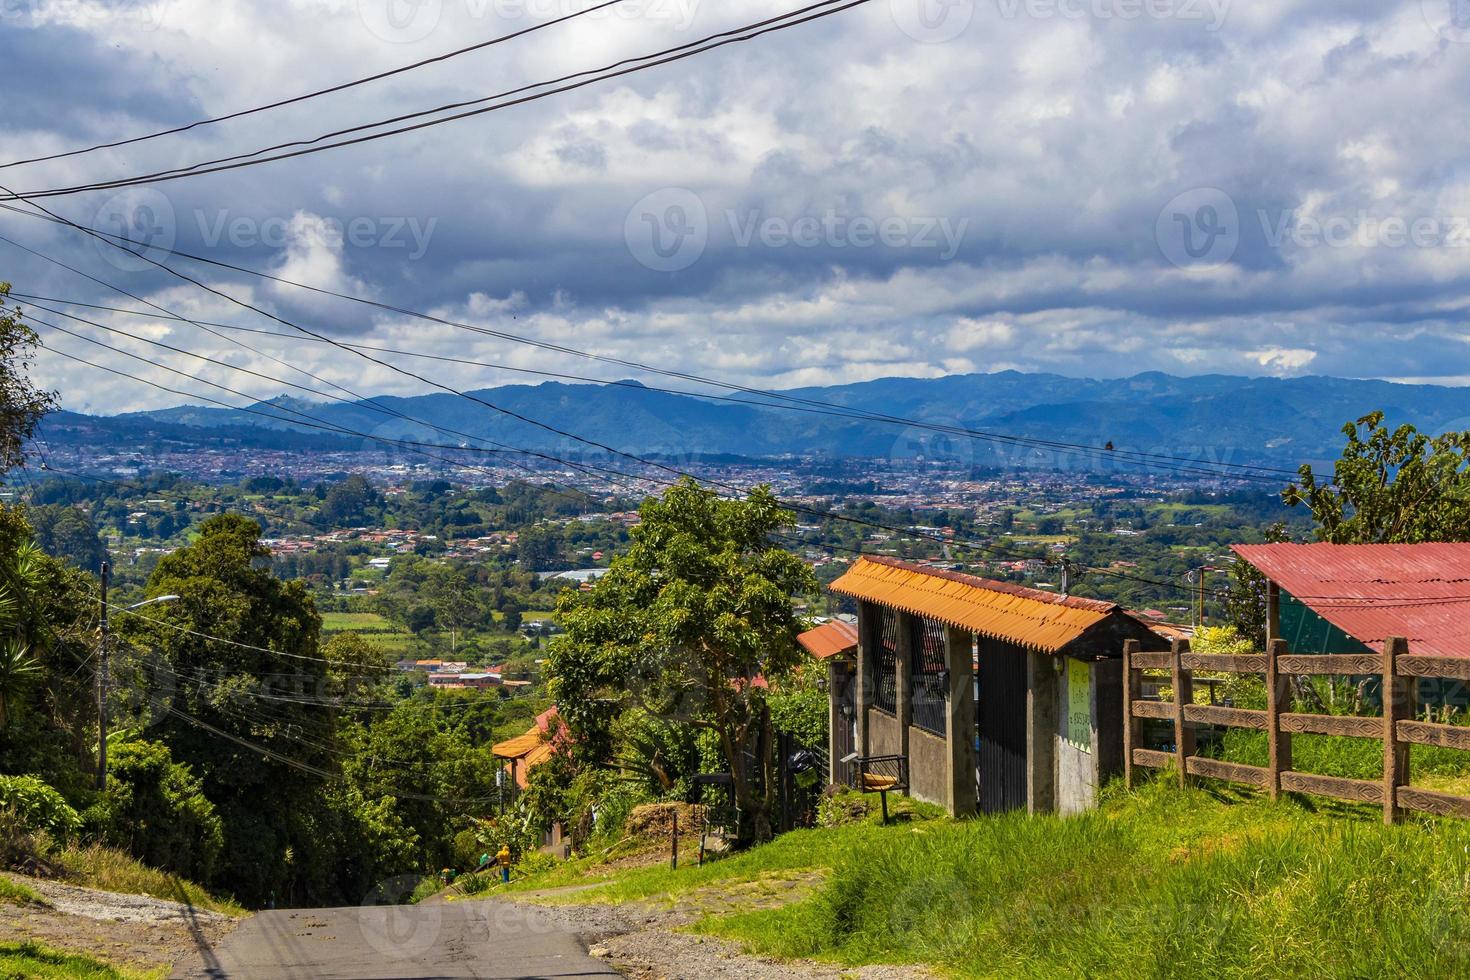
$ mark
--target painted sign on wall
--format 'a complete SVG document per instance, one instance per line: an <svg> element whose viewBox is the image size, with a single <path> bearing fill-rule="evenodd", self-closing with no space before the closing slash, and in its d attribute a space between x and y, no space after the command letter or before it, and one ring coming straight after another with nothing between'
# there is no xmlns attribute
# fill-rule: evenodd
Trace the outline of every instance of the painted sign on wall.
<svg viewBox="0 0 1470 980"><path fill-rule="evenodd" d="M1091 752L1091 668L1090 663L1067 657L1067 719L1068 741L1082 751Z"/></svg>

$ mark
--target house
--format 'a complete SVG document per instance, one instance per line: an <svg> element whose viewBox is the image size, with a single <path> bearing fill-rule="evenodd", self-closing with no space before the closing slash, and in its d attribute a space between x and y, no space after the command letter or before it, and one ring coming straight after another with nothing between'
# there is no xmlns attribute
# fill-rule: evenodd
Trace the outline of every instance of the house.
<svg viewBox="0 0 1470 980"><path fill-rule="evenodd" d="M1116 604L1037 590L884 557L863 556L830 586L831 591L857 601L856 655L849 683L835 670L829 689L835 719L842 718L858 764L879 757L899 757L907 763L908 793L943 806L953 815L1016 810L1073 812L1093 806L1103 779L1122 769L1122 642L1136 639L1144 651L1167 650L1168 641ZM814 645L838 642L834 632L807 640ZM833 772L844 769L834 737Z"/></svg>
<svg viewBox="0 0 1470 980"><path fill-rule="evenodd" d="M523 734L496 744L492 748L493 757L507 761L510 781L521 790L527 789L530 770L550 759L558 748L569 741L569 732L559 716L557 709L554 705L536 717L534 724Z"/></svg>
<svg viewBox="0 0 1470 980"><path fill-rule="evenodd" d="M1268 638L1285 640L1291 654L1380 653L1388 637L1405 637L1411 653L1436 656L1470 657L1470 634L1465 625L1470 614L1470 543L1377 544L1279 543L1233 546L1234 553L1258 569L1268 580Z"/></svg>

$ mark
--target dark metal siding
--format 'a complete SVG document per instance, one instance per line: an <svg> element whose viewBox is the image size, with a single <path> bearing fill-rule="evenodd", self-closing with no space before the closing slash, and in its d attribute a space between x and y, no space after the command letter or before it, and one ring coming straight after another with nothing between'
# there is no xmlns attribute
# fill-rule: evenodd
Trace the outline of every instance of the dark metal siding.
<svg viewBox="0 0 1470 980"><path fill-rule="evenodd" d="M995 813L1027 807L1026 759L1026 725L1027 681L1025 652L1014 645L982 641L977 676L977 729L978 733L977 778L980 812Z"/></svg>

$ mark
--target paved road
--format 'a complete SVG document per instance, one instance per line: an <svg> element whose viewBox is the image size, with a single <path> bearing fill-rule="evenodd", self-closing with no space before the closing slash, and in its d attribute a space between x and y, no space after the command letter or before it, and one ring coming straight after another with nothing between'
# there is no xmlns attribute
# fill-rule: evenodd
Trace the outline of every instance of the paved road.
<svg viewBox="0 0 1470 980"><path fill-rule="evenodd" d="M174 971L175 980L202 978L264 978L288 980L376 980L388 978L600 978L621 976L606 964L587 955L579 939L537 909L496 901L464 901L403 906L370 906L327 909L267 911L254 915L215 947L207 947Z"/></svg>

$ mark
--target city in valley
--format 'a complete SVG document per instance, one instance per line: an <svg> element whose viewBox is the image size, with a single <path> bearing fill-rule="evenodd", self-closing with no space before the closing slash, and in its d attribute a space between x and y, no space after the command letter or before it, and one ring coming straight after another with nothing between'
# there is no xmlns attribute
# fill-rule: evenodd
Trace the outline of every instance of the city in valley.
<svg viewBox="0 0 1470 980"><path fill-rule="evenodd" d="M816 980L1022 977L1470 977L1470 263L1469 18L1460 0L1341 4L1252 0L360 0L0 0L8 88L0 116L0 978L586 978Z"/></svg>

